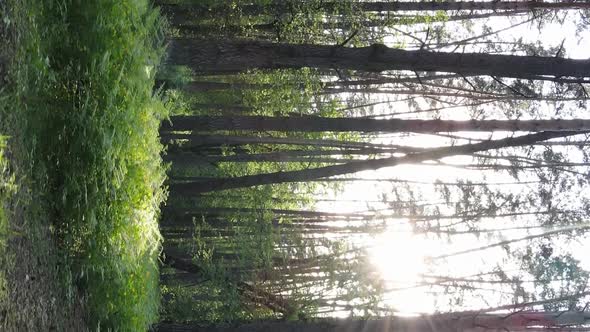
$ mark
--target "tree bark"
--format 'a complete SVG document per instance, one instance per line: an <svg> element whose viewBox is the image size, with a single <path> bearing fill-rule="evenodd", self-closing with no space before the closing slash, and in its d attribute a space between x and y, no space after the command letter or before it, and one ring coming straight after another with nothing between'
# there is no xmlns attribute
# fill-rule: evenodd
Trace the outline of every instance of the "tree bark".
<svg viewBox="0 0 590 332"><path fill-rule="evenodd" d="M343 164L295 171L279 172L212 180L207 182L183 183L176 183L169 186L171 192L183 195L193 195L213 191L261 185L294 182L303 182L311 180L353 173L368 170L374 170L386 167L390 167L402 164L417 163L429 160L436 160L441 158L459 155L467 155L477 152L495 149L533 144L542 141L554 138L563 137L579 134L579 132L543 132L512 138L508 138L491 141L485 141L480 143L430 149L423 152L411 154L401 157L394 157L350 162Z"/></svg>
<svg viewBox="0 0 590 332"><path fill-rule="evenodd" d="M337 68L375 72L394 70L441 72L450 72L466 75L484 75L519 78L529 78L536 75L556 77L583 77L590 76L590 61L549 57L505 55L478 53L453 53L403 50L390 48L381 44L375 44L369 47L355 48L322 45L302 44L288 44L253 41L210 41L187 38L175 38L170 40L168 64L189 66L197 72L208 74L221 73L236 73L254 69L280 69L309 67L323 69Z"/></svg>
<svg viewBox="0 0 590 332"><path fill-rule="evenodd" d="M447 120L424 120L352 118L298 117L235 116L231 117L217 116L172 116L169 122L162 122L161 131L192 131L234 130L276 131L287 132L396 132L432 133L439 132L482 132L505 131L518 132L561 131L583 131L590 130L590 119L581 119L565 120L561 119L545 120L469 120L465 121Z"/></svg>

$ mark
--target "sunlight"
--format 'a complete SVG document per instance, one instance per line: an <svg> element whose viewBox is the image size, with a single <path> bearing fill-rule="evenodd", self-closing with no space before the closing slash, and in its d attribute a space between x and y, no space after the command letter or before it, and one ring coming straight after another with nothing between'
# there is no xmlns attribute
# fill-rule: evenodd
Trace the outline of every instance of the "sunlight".
<svg viewBox="0 0 590 332"><path fill-rule="evenodd" d="M408 232L391 229L377 236L374 243L369 252L372 262L377 266L386 282L393 282L397 284L413 283L420 278L421 274L425 273L427 268L425 260L437 248L433 248L433 244L436 245L436 241L428 241L422 237L413 235L408 229ZM408 226L403 228L410 228Z"/></svg>
<svg viewBox="0 0 590 332"><path fill-rule="evenodd" d="M421 287L416 287L423 279L423 275L428 274L428 266L426 259L435 252L440 251L440 242L427 239L422 236L412 234L409 225L393 227L374 238L374 244L369 251L371 262L376 266L384 282L383 303L387 306L396 310L403 307L403 313L409 314L416 313L427 313L436 311L436 305L427 291Z"/></svg>

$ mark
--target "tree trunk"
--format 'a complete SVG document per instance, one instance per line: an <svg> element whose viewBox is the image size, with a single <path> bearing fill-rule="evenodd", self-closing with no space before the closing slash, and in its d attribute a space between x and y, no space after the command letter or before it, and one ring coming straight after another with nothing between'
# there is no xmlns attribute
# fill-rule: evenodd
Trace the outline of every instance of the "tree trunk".
<svg viewBox="0 0 590 332"><path fill-rule="evenodd" d="M512 138L508 138L492 141L485 141L480 143L430 149L420 153L410 154L403 157L394 157L379 159L356 161L343 164L295 171L279 172L222 179L217 179L205 182L185 183L176 183L169 186L171 192L183 195L192 195L212 191L261 185L294 182L303 182L316 179L354 173L367 170L374 170L386 167L390 167L402 164L417 163L429 160L435 160L446 157L460 155L468 155L476 152L509 147L527 145L554 138L563 137L579 134L579 132L544 132Z"/></svg>
<svg viewBox="0 0 590 332"><path fill-rule="evenodd" d="M278 85L264 84L258 84L238 82L230 83L222 82L200 81L191 81L182 86L182 90L189 92L207 92L212 91L235 90L258 90L269 89L277 86ZM294 88L295 88L295 85L290 85Z"/></svg>
<svg viewBox="0 0 590 332"><path fill-rule="evenodd" d="M462 76L455 74L449 74L447 75L428 75L416 77L394 77L380 76L372 78L369 78L344 81L343 80L330 82L324 82L323 86L327 88L334 88L346 86L357 86L380 85L391 84L414 83L421 83L429 81L438 80L454 79Z"/></svg>
<svg viewBox="0 0 590 332"><path fill-rule="evenodd" d="M254 69L278 69L310 67L324 69L337 68L375 72L394 70L452 72L464 75L484 75L519 78L529 78L537 76L568 77L583 77L590 76L590 61L550 57L503 55L479 53L453 53L403 50L390 48L381 44L375 44L369 47L353 48L323 45L299 44L301 45L251 41L210 41L187 38L175 38L170 41L168 63L174 65L187 65L197 72L206 73L236 73Z"/></svg>
<svg viewBox="0 0 590 332"><path fill-rule="evenodd" d="M289 132L397 132L431 133L442 132L459 132L463 131L476 132L510 131L515 132L519 131L526 132L553 131L583 131L590 130L590 119L584 119L564 120L560 119L548 120L469 120L465 121L447 120L427 120L348 118L300 117L235 116L231 117L197 116L172 116L169 122L162 122L161 131L185 131L234 130L274 131Z"/></svg>
<svg viewBox="0 0 590 332"><path fill-rule="evenodd" d="M558 2L532 1L432 1L400 2L396 1L356 2L351 4L352 9L356 11L379 12L412 11L457 11L461 10L470 11L527 11L545 9L559 10L564 9L585 9L590 8L590 3L567 0ZM163 4L158 4L163 13L172 17L172 25L188 16L196 16L204 14L220 14L228 7L220 6L213 8L209 6L197 5ZM273 13L277 14L292 11L293 5L306 5L301 1L280 1L270 5L253 4L240 6L240 12L245 15L260 15L264 13ZM317 11L334 12L337 8L348 7L345 2L331 1L326 1L321 3Z"/></svg>
<svg viewBox="0 0 590 332"><path fill-rule="evenodd" d="M393 149L381 149L364 148L360 149L324 150L288 150L254 154L242 153L233 155L215 156L207 156L191 153L169 153L163 157L163 160L175 163L194 164L201 164L204 162L212 163L225 162L295 162L299 160L303 160L307 162L316 162L328 156L338 156L365 155L363 156L382 154L389 154L400 151ZM338 159L338 162L345 162L351 160L343 159Z"/></svg>
<svg viewBox="0 0 590 332"><path fill-rule="evenodd" d="M369 216L369 215L357 213L344 213L320 211L297 210L279 209L268 209L264 210L251 208L224 208L180 209L173 210L167 207L162 210L162 213L169 213L173 211L180 215L189 215L198 217L204 215L225 215L233 213L258 213L263 211L272 212L273 214L285 216L294 216L312 218L334 217L340 219L348 219L357 218L361 219Z"/></svg>
<svg viewBox="0 0 590 332"><path fill-rule="evenodd" d="M576 325L580 326L590 319L590 313L573 311L563 312L536 312L518 311L507 314L503 313L499 314L441 314L425 315L414 317L392 317L369 320L347 319L324 319L306 322L296 321L265 321L237 326L203 326L187 324L170 324L162 323L157 326L156 331L161 332L261 332L410 332L472 332L529 331L528 328L538 327L549 328L561 327L560 331L568 331L568 327Z"/></svg>
<svg viewBox="0 0 590 332"><path fill-rule="evenodd" d="M218 110L225 114L239 114L243 113L252 112L254 108L242 105L221 104L201 103L192 103L191 106L196 109L211 110Z"/></svg>
<svg viewBox="0 0 590 332"><path fill-rule="evenodd" d="M161 132L163 142L168 142L175 139L184 139L189 140L179 150L189 150L192 148L199 148L215 146L230 145L263 144L276 144L306 146L342 148L364 148L387 149L398 149L398 151L416 151L421 149L416 148L366 142L343 141L324 139L312 139L285 137L268 137L246 136L203 135L180 134Z"/></svg>
<svg viewBox="0 0 590 332"><path fill-rule="evenodd" d="M406 2L362 2L353 4L354 9L365 11L375 11L379 12L392 11L449 11L464 10L468 11L481 10L489 10L493 11L506 10L524 10L547 9L581 9L590 8L590 3L569 1L559 2L531 1L428 1ZM340 2L325 2L320 6L328 10L342 6Z"/></svg>

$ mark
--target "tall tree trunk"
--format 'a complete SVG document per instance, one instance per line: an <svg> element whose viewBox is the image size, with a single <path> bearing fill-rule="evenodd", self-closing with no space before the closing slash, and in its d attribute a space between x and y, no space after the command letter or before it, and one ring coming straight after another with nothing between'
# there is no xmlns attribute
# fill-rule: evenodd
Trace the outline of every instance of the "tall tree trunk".
<svg viewBox="0 0 590 332"><path fill-rule="evenodd" d="M403 50L390 48L381 44L375 44L369 47L355 48L322 45L300 44L287 44L252 41L211 41L186 38L175 38L170 41L168 63L175 65L186 65L201 73L237 73L256 68L263 69L299 68L308 67L324 69L337 68L378 72L389 70L452 72L464 75L484 75L519 78L531 78L537 76L568 77L583 77L590 76L590 61L550 57L503 55L479 53L453 53Z"/></svg>
<svg viewBox="0 0 590 332"><path fill-rule="evenodd" d="M344 213L320 211L297 210L279 209L268 209L264 210L251 208L205 208L201 209L197 208L187 209L177 209L166 207L162 210L162 213L166 213L175 212L179 215L187 216L188 215L198 217L204 215L225 215L233 213L255 213L264 211L271 212L276 215L289 216L313 218L334 217L340 219L349 219L356 218L360 219L368 217L370 216L366 214L356 213Z"/></svg>
<svg viewBox="0 0 590 332"><path fill-rule="evenodd" d="M155 330L159 332L255 332L370 332L472 332L529 331L528 328L538 327L549 328L556 328L561 327L560 331L568 331L568 327L575 326L580 326L590 319L590 314L582 311L554 312L537 312L518 311L508 314L503 313L497 314L441 314L425 315L414 317L392 317L369 320L347 319L324 319L306 322L294 321L281 322L275 321L265 321L237 326L204 326L185 324L159 324Z"/></svg>
<svg viewBox="0 0 590 332"><path fill-rule="evenodd" d="M246 136L203 135L179 134L163 132L161 134L163 142L178 139L184 139L188 140L181 150L187 150L191 148L198 148L227 145L265 144L276 144L306 146L343 148L357 148L396 149L399 151L414 151L421 150L418 148L406 147L393 145L364 142L345 141L322 139L313 139L282 137L268 137Z"/></svg>
<svg viewBox="0 0 590 332"><path fill-rule="evenodd" d="M590 130L590 119L563 120L559 119L549 120L471 120L465 121L445 120L381 119L359 118L293 117L238 116L229 117L219 116L172 116L169 122L162 122L161 131L179 131L238 130L272 131L293 132L321 132L325 131L338 132L404 132L425 133L470 131L474 132L511 131L533 132L546 131L583 131Z"/></svg>
<svg viewBox="0 0 590 332"><path fill-rule="evenodd" d="M483 10L499 11L502 10L511 10L562 9L585 9L590 8L590 3L584 2L577 2L571 1L550 2L542 1L423 1L409 2L387 1L365 2L358 2L350 4L354 10L377 12L414 11L451 11L464 10L468 11ZM261 5L247 5L241 7L244 14L252 15L264 13L265 6ZM343 7L343 3L336 1L326 1L321 3L319 10L324 10L332 13L336 8Z"/></svg>
<svg viewBox="0 0 590 332"><path fill-rule="evenodd" d="M223 82L199 81L190 81L180 88L187 92L205 92L212 91L235 90L256 90L269 89L278 86L271 84L258 84L238 82L229 83ZM295 84L288 85L294 89L296 89Z"/></svg>
<svg viewBox="0 0 590 332"><path fill-rule="evenodd" d="M388 154L400 151L393 149L381 149L363 148L360 149L324 150L288 150L254 154L246 154L248 153L220 156L205 156L192 153L169 153L163 157L163 161L168 161L189 164L199 164L205 161L210 163L225 162L293 162L303 160L307 162L316 162L327 156L338 156L365 155ZM339 159L338 162L345 162L350 160L344 159Z"/></svg>
<svg viewBox="0 0 590 332"><path fill-rule="evenodd" d="M252 107L241 105L223 104L201 103L191 103L191 107L196 109L211 110L216 110L221 111L222 114L238 114L250 112L255 111Z"/></svg>
<svg viewBox="0 0 590 332"><path fill-rule="evenodd" d="M462 76L455 74L442 74L440 75L428 75L416 77L390 77L378 75L375 77L361 79L349 80L342 80L330 82L324 82L323 86L327 88L334 88L346 86L356 86L379 85L391 84L414 83L421 83L429 81L438 80L454 79Z"/></svg>
<svg viewBox="0 0 590 332"><path fill-rule="evenodd" d="M295 171L279 172L222 179L211 180L206 182L184 183L176 183L169 186L171 192L183 195L192 195L212 191L261 185L294 182L303 182L316 179L354 173L367 170L372 170L404 164L421 162L429 160L435 160L446 157L458 155L467 155L488 150L510 147L528 145L554 138L572 136L580 132L543 132L513 138L509 138L472 144L430 149L424 152L407 155L403 157L394 157L379 159L356 161L343 164Z"/></svg>
<svg viewBox="0 0 590 332"><path fill-rule="evenodd" d="M567 0L558 2L534 1L430 1L402 2L396 1L356 2L349 5L355 11L380 12L411 11L456 11L460 10L471 11L527 11L543 9L552 9L556 10L569 9L585 9L590 8L590 3ZM180 22L186 15L219 14L228 8L223 6L218 6L212 9L211 6L156 3L165 14L173 17L172 23ZM253 4L240 6L241 13L245 15L260 15L264 13L285 13L294 9L294 5L306 5L303 1L290 1L283 0L270 5ZM333 1L326 1L321 3L317 11L334 12L337 8L348 7L345 2Z"/></svg>

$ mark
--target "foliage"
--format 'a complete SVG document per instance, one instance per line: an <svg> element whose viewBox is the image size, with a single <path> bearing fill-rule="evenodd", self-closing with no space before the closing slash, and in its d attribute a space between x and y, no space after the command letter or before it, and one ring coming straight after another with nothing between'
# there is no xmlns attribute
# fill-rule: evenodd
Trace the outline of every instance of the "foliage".
<svg viewBox="0 0 590 332"><path fill-rule="evenodd" d="M165 195L161 188L165 175L159 154L161 149L157 131L161 120L167 116L167 111L160 99L152 95L155 71L162 53L162 22L157 11L151 9L147 1L85 1L71 0L39 2L30 0L20 4L27 14L19 25L24 27L13 70L16 88L10 97L22 142L30 168L27 173L44 203L38 205L50 216L56 239L67 268L62 277L65 286L73 282L87 298L89 325L93 328L133 331L144 330L157 319L159 302L158 273L158 257L160 249L160 236L157 224L159 206Z"/></svg>

